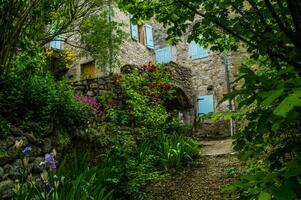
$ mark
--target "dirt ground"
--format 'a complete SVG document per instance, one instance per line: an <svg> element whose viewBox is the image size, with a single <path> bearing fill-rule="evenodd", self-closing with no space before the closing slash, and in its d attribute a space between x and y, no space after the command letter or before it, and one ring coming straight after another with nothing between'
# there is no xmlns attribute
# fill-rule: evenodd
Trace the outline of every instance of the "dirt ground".
<svg viewBox="0 0 301 200"><path fill-rule="evenodd" d="M148 195L148 199L159 200L211 200L234 199L236 198L222 192L221 189L226 185L234 181L236 178L228 172L240 166L240 164L232 150L231 145L232 140L219 140L217 141L205 141L201 142L202 146L202 156L182 171L166 179L156 183L151 184L147 189Z"/></svg>

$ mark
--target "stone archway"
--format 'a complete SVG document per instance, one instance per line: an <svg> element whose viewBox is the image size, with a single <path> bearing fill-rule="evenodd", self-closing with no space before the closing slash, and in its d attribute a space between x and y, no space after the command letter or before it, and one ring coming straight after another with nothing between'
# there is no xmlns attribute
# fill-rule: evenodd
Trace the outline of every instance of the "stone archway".
<svg viewBox="0 0 301 200"><path fill-rule="evenodd" d="M191 69L188 68L180 65L174 62L170 62L166 64L165 64L170 71L171 73L171 79L172 79L171 83L176 89L175 95L175 99L168 101L166 106L168 110L178 110L179 114L183 117L183 120L184 124L193 124L195 119L195 97L193 94L191 82L192 73L191 75Z"/></svg>
<svg viewBox="0 0 301 200"><path fill-rule="evenodd" d="M175 94L175 98L167 102L166 108L169 110L177 109L180 110L184 110L193 108L193 105L191 100L182 88L179 87L172 84L172 85L175 89L176 90L174 96Z"/></svg>

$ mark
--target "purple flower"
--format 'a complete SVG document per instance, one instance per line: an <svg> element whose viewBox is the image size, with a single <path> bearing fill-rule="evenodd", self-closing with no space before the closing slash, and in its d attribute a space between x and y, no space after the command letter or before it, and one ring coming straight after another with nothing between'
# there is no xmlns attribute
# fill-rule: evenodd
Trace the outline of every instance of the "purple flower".
<svg viewBox="0 0 301 200"><path fill-rule="evenodd" d="M53 169L56 169L58 164L58 161L53 158L55 157L54 153L48 153L46 154L45 155L45 163L49 165L51 165L49 166Z"/></svg>
<svg viewBox="0 0 301 200"><path fill-rule="evenodd" d="M22 153L26 155L27 154L29 154L32 150L32 148L28 146L26 147L22 150Z"/></svg>
<svg viewBox="0 0 301 200"><path fill-rule="evenodd" d="M90 106L93 108L97 111L97 114L101 114L103 112L102 109L102 104L99 102L98 101L95 97L87 96L81 96L79 95L81 94L77 93L75 98L82 103Z"/></svg>
<svg viewBox="0 0 301 200"><path fill-rule="evenodd" d="M45 161L48 162L52 162L50 161L54 160L54 153L46 153L45 156Z"/></svg>

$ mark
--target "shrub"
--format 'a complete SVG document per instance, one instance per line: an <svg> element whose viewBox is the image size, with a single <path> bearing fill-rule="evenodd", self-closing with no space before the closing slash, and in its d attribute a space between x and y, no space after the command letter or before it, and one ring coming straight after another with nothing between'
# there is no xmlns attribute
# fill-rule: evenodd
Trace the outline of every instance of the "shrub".
<svg viewBox="0 0 301 200"><path fill-rule="evenodd" d="M68 85L67 81L56 81L47 68L46 60L44 54L36 44L28 41L24 43L25 50L18 53L8 72L0 75L0 87L2 88L0 92L0 109L1 129L11 126L16 126L23 129L23 131L33 132L34 134L39 136L53 133L72 132L70 130L80 126L93 117L95 113L88 107L83 105L74 98L74 93ZM9 131L4 132L9 133Z"/></svg>
<svg viewBox="0 0 301 200"><path fill-rule="evenodd" d="M37 74L22 80L22 76L18 76L21 74L13 74L17 77L12 77L12 75L4 77L0 76L0 87L4 89L1 92L0 106L1 116L9 122L16 126L20 127L25 131L32 131L37 135L43 135L53 133L67 132L67 129L70 129L74 127L78 127L87 120L91 120L95 113L89 107L82 104L74 98L74 92L67 85L64 81L56 82L51 75L46 73L47 74Z"/></svg>

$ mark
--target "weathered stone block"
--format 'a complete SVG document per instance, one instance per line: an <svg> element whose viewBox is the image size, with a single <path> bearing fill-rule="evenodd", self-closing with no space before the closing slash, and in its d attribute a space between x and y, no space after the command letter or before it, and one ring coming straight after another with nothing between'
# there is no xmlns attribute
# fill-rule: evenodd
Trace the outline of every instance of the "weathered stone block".
<svg viewBox="0 0 301 200"><path fill-rule="evenodd" d="M94 96L95 95L93 91L88 91L87 94L87 96Z"/></svg>
<svg viewBox="0 0 301 200"><path fill-rule="evenodd" d="M74 82L73 85L76 86L82 86L84 84L80 81L76 81L78 82Z"/></svg>
<svg viewBox="0 0 301 200"><path fill-rule="evenodd" d="M231 135L230 126L230 122L228 121L221 120L214 122L211 121L211 120L207 120L203 122L198 124L197 125L195 128L195 136L198 137L202 138L219 139L226 138L230 136Z"/></svg>
<svg viewBox="0 0 301 200"><path fill-rule="evenodd" d="M1 166L0 168L0 181L3 179L4 175L4 170Z"/></svg>
<svg viewBox="0 0 301 200"><path fill-rule="evenodd" d="M73 89L81 91L85 90L86 87L81 85L82 86L77 86Z"/></svg>
<svg viewBox="0 0 301 200"><path fill-rule="evenodd" d="M8 177L14 180L20 178L21 174L21 171L23 167L22 161L21 159L17 159L12 165L12 166L9 171L8 173Z"/></svg>
<svg viewBox="0 0 301 200"><path fill-rule="evenodd" d="M12 180L8 179L8 180L1 181L0 184L0 197L4 199L7 198L11 197L13 195L12 190L14 186L14 182Z"/></svg>
<svg viewBox="0 0 301 200"><path fill-rule="evenodd" d="M32 173L37 174L42 172L44 168L44 166L39 164L44 161L44 158L42 157L38 157L36 158L35 158L34 162L30 164L32 168Z"/></svg>
<svg viewBox="0 0 301 200"><path fill-rule="evenodd" d="M98 84L96 83L92 83L91 85L90 83L90 88L93 89L94 89L98 88Z"/></svg>

